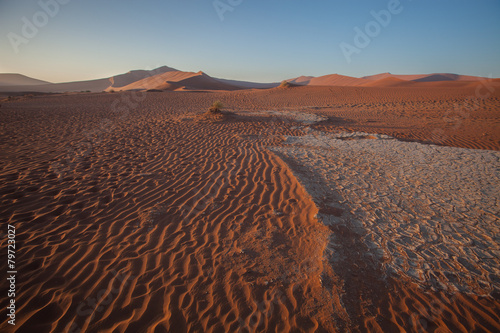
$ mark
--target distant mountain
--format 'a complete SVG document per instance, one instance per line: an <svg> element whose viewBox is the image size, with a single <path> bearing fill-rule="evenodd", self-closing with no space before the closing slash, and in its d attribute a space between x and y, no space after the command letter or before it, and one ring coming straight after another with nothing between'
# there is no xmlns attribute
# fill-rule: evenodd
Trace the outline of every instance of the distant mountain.
<svg viewBox="0 0 500 333"><path fill-rule="evenodd" d="M6 86L35 85L50 84L50 82L40 80L29 77L21 74L9 73L0 73L0 86Z"/></svg>

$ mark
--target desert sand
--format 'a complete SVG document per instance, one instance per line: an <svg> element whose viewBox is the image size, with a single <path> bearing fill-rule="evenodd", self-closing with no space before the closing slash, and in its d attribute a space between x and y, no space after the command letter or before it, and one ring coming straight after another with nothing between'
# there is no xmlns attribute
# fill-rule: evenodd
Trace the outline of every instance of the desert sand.
<svg viewBox="0 0 500 333"><path fill-rule="evenodd" d="M499 213L500 89L496 80L484 83L465 80L465 85L430 82L414 82L396 87L380 84L364 87L305 86L259 90L195 92L170 91L63 94L20 97L0 102L0 174L2 185L0 193L2 225L14 224L17 232L17 308L15 332L221 332L286 331L327 332L364 331L462 332L500 330L500 267L498 241ZM216 99L225 103L224 114L215 116L203 114ZM12 327L2 322L0 331L12 331ZM203 72L182 79L201 78ZM0 246L6 247L6 237L1 238ZM2 296L8 286L1 283Z"/></svg>

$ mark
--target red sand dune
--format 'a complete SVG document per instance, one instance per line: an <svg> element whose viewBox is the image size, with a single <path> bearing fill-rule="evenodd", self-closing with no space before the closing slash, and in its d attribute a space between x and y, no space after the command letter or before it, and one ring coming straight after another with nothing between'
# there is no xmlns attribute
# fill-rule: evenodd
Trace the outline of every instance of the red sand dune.
<svg viewBox="0 0 500 333"><path fill-rule="evenodd" d="M336 74L332 74L311 79L309 85L335 86L355 86L363 84L365 81L362 79Z"/></svg>
<svg viewBox="0 0 500 333"><path fill-rule="evenodd" d="M358 78L336 74L327 75L318 77L311 77L303 76L296 78L287 80L288 82L300 85L321 86L356 86L361 85L366 82L366 80Z"/></svg>
<svg viewBox="0 0 500 333"><path fill-rule="evenodd" d="M403 85L408 87L413 86L417 87L422 86L463 87L470 83L484 80L486 78L445 73L441 74L427 74L405 75L396 75L389 73L380 74L358 78L336 74L327 75L318 77L303 76L287 80L288 82L300 85L321 86L355 86L378 87L394 87ZM433 83L429 85L413 84L416 83L427 83L425 82Z"/></svg>
<svg viewBox="0 0 500 333"><path fill-rule="evenodd" d="M177 71L178 70L165 66L163 66L150 71L141 70L137 70L131 71L125 74L114 76L110 78L111 83L111 87L117 88L122 87L146 78L156 75L162 74L164 73Z"/></svg>
<svg viewBox="0 0 500 333"><path fill-rule="evenodd" d="M293 84L302 85L308 85L311 80L311 79L315 78L312 76L301 76L293 79L285 80Z"/></svg>
<svg viewBox="0 0 500 333"><path fill-rule="evenodd" d="M27 91L30 92L77 92L82 91L101 92L107 89L108 90L130 84L138 80L158 74L176 70L166 66L164 66L150 71L142 70L137 70L107 78L93 80L58 83L47 83L34 85L33 83L21 86L14 84L0 86L0 91L9 92Z"/></svg>
<svg viewBox="0 0 500 333"><path fill-rule="evenodd" d="M463 80L453 81L435 81L431 80L427 81L420 81L416 80L410 81L403 80L396 77L388 77L380 79L367 82L361 85L365 87L411 87L415 88L419 87L423 88L428 87L457 88L461 88L474 87L480 86L484 84L483 82L489 82L487 81L467 81Z"/></svg>
<svg viewBox="0 0 500 333"><path fill-rule="evenodd" d="M411 84L411 82L394 77L386 77L380 79L366 82L361 85L361 86L368 87L394 87L398 86Z"/></svg>
<svg viewBox="0 0 500 333"><path fill-rule="evenodd" d="M215 78L216 80L229 85L244 89L267 89L276 87L280 85L280 83L279 82L269 83L265 83L253 82L236 80L217 78Z"/></svg>
<svg viewBox="0 0 500 333"><path fill-rule="evenodd" d="M44 81L28 78L19 74L0 74L0 92L79 92L84 91L97 92L115 90L226 90L251 89L266 89L279 86L279 83L260 83L214 78L200 71L199 73L179 71L170 67L164 66L150 71L137 70L107 78L92 80L51 84ZM336 74L326 75L318 77L308 76L302 76L287 80L291 83L298 85L321 86L379 86L383 87L398 86L404 82L395 81L400 80L422 84L417 86L465 87L469 83L485 80L486 78L444 73L409 75L395 75L388 73L373 75L359 78Z"/></svg>
<svg viewBox="0 0 500 333"><path fill-rule="evenodd" d="M421 82L425 82L446 81L480 81L485 79L485 78L474 76L461 75L446 73L437 73L435 74L431 74L414 80L414 81Z"/></svg>
<svg viewBox="0 0 500 333"><path fill-rule="evenodd" d="M386 72L387 73L383 73L367 76L362 77L363 79L372 80L378 80L386 78L395 78L407 81L410 81L422 78L428 75L429 74L421 74L401 75L393 74Z"/></svg>
<svg viewBox="0 0 500 333"><path fill-rule="evenodd" d="M119 88L119 90L149 90L153 89L158 90L171 90L176 86L175 90L233 90L240 89L239 87L221 82L200 71L196 73L192 72L174 71L170 71L168 72L145 78Z"/></svg>
<svg viewBox="0 0 500 333"><path fill-rule="evenodd" d="M374 75L368 76L364 76L363 79L372 80L378 80L386 78L395 78L407 81L419 81L423 82L432 81L478 81L483 80L486 78L475 76L459 75L455 74L445 73L423 74L418 74L402 75L387 73L381 73Z"/></svg>

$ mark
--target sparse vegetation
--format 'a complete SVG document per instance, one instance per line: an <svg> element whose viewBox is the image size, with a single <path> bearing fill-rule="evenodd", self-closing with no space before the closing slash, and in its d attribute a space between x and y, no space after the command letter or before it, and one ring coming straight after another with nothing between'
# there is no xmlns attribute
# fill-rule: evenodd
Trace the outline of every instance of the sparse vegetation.
<svg viewBox="0 0 500 333"><path fill-rule="evenodd" d="M291 87L291 85L288 81L284 80L285 81L282 81L279 87L282 88L287 88Z"/></svg>
<svg viewBox="0 0 500 333"><path fill-rule="evenodd" d="M219 101L214 101L212 105L209 110L210 113L216 114L221 113L221 109L223 108L223 103Z"/></svg>

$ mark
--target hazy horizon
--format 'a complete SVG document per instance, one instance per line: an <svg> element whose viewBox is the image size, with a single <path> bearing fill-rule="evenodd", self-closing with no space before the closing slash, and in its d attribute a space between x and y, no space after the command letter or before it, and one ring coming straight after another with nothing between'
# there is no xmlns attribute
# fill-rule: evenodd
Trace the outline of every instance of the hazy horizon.
<svg viewBox="0 0 500 333"><path fill-rule="evenodd" d="M173 1L147 1L142 3L111 1L101 3L94 0L83 3L67 0L32 0L21 3L0 3L0 27L4 33L0 43L0 73L17 73L54 83L97 79L141 69L152 69L166 65L180 70L196 72L201 70L213 77L258 82L274 82L303 75L318 76L337 73L343 75L359 77L382 73L403 74L453 73L463 75L500 77L500 43L493 42L500 33L500 2L486 1L479 4L466 1L412 1L408 0L366 1L351 3L309 3L305 5L297 0L272 2L232 0L199 0L188 3Z"/></svg>

